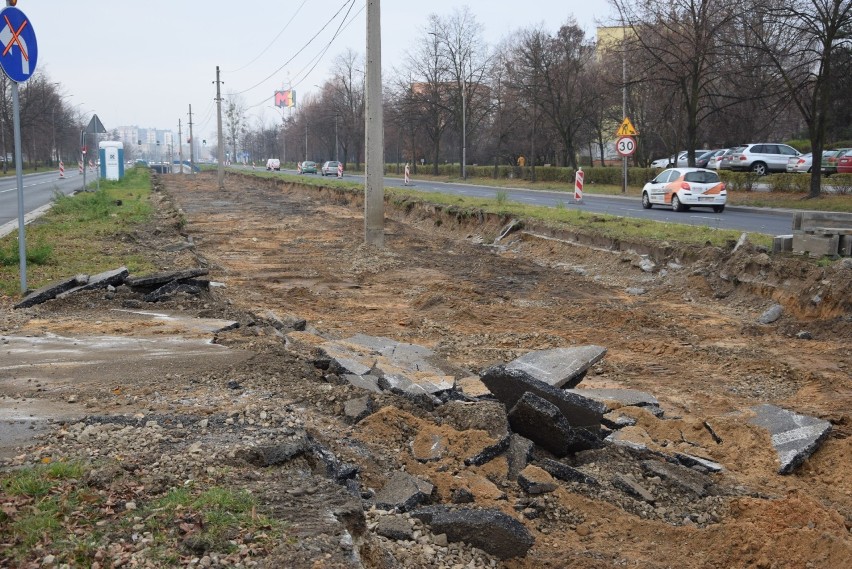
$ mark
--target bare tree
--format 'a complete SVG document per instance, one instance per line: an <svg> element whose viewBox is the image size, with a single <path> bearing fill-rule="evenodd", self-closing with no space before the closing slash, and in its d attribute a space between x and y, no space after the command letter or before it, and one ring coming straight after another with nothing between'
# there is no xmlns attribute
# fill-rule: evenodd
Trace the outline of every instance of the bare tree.
<svg viewBox="0 0 852 569"><path fill-rule="evenodd" d="M834 72L832 55L835 50L852 45L852 2L845 0L755 0L753 11L756 17L745 23L754 31L755 48L769 56L775 73L785 85L787 95L801 114L807 126L814 164L820 164L830 115ZM820 168L816 167L812 169L809 197L817 197L821 194ZM759 34L755 28L758 24L752 20L757 20L760 26ZM850 75L847 68L844 75Z"/></svg>
<svg viewBox="0 0 852 569"><path fill-rule="evenodd" d="M237 145L246 129L245 104L242 98L239 95L231 94L226 95L225 121L224 123L226 139L231 144L232 152L231 159L237 160Z"/></svg>

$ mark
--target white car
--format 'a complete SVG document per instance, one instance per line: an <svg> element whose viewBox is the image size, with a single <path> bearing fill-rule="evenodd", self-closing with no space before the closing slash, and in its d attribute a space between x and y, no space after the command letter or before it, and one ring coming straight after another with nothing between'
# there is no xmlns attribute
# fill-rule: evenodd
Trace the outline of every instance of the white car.
<svg viewBox="0 0 852 569"><path fill-rule="evenodd" d="M667 158L662 158L655 160L651 163L651 167L658 168L667 168L675 166L674 161L675 160L674 156L671 156ZM677 166L686 166L688 163L688 151L683 151L679 152L677 159Z"/></svg>
<svg viewBox="0 0 852 569"><path fill-rule="evenodd" d="M800 156L791 156L788 160L786 169L788 173L810 173L812 169L812 159L813 161L812 153L808 153Z"/></svg>
<svg viewBox="0 0 852 569"><path fill-rule="evenodd" d="M643 209L649 209L656 205L670 205L675 212L685 211L694 206L711 207L716 214L723 212L726 204L727 196L725 184L721 181L717 172L708 169L694 168L672 168L663 171L643 187L642 194L642 205Z"/></svg>

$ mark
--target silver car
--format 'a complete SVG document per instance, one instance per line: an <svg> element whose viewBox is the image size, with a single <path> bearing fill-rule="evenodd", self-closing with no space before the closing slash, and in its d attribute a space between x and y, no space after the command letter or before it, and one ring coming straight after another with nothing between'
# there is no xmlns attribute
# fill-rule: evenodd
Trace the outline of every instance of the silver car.
<svg viewBox="0 0 852 569"><path fill-rule="evenodd" d="M787 166L787 173L810 173L812 169L812 159L813 161L812 153L808 153L800 156L792 156L788 159Z"/></svg>
<svg viewBox="0 0 852 569"><path fill-rule="evenodd" d="M786 172L789 158L801 156L799 152L788 145L773 143L752 143L741 147L733 156L730 163L730 169L736 171L751 171L760 176L773 172Z"/></svg>

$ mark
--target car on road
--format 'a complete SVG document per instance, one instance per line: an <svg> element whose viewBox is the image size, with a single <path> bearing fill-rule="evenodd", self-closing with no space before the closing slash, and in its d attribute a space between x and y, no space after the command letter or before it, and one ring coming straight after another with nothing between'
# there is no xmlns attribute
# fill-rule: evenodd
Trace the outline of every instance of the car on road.
<svg viewBox="0 0 852 569"><path fill-rule="evenodd" d="M280 160L271 158L267 160L266 169L268 171L280 171Z"/></svg>
<svg viewBox="0 0 852 569"><path fill-rule="evenodd" d="M326 161L323 165L321 169L321 176L332 175L337 175L338 168L339 162L337 161Z"/></svg>
<svg viewBox="0 0 852 569"><path fill-rule="evenodd" d="M852 149L848 148L840 148L842 149L831 150L823 152L821 167L822 171L825 176L829 176L832 174L837 173L837 164L838 160L852 152Z"/></svg>
<svg viewBox="0 0 852 569"><path fill-rule="evenodd" d="M301 173L304 174L310 173L317 174L317 163L312 161L303 161L301 164Z"/></svg>
<svg viewBox="0 0 852 569"><path fill-rule="evenodd" d="M724 211L727 199L726 185L721 181L717 172L708 169L688 168L673 168L665 170L644 186L642 192L642 207L649 210L655 205L670 205L674 211L681 212L697 206L704 207L711 207L716 214Z"/></svg>
<svg viewBox="0 0 852 569"><path fill-rule="evenodd" d="M786 172L788 159L794 156L800 156L799 152L790 146L784 144L770 143L750 143L740 148L733 156L730 163L730 169L736 171L750 171L761 176L773 172Z"/></svg>
<svg viewBox="0 0 852 569"><path fill-rule="evenodd" d="M787 167L787 173L810 173L812 169L812 153L807 153L797 157L792 155L788 160Z"/></svg>

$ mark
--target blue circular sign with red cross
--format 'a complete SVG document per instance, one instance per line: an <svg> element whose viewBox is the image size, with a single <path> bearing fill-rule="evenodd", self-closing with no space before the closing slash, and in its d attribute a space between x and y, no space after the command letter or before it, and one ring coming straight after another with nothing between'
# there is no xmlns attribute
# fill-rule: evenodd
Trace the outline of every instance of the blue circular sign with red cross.
<svg viewBox="0 0 852 569"><path fill-rule="evenodd" d="M14 7L5 7L0 13L0 66L11 80L20 83L27 81L35 71L37 60L37 47L36 36L32 24L22 11Z"/></svg>

